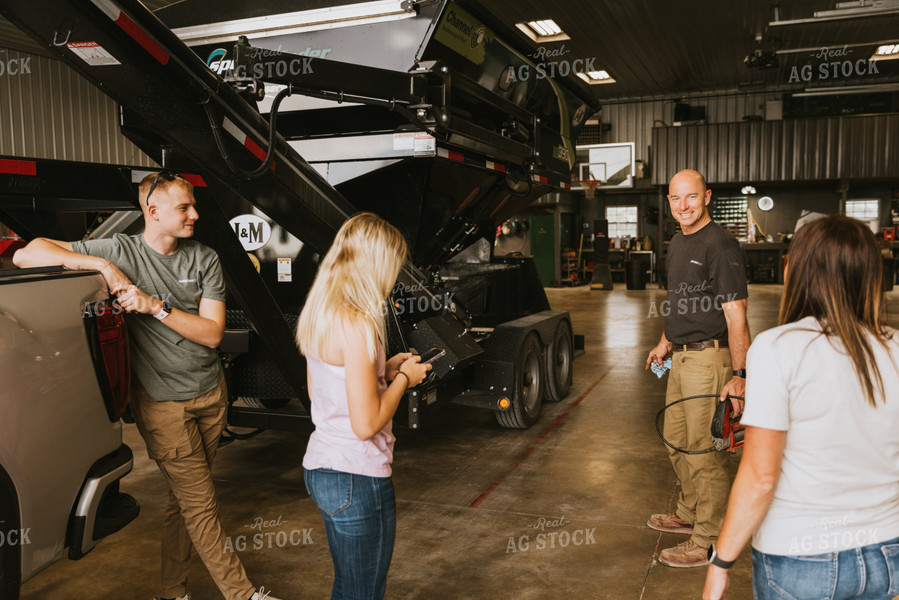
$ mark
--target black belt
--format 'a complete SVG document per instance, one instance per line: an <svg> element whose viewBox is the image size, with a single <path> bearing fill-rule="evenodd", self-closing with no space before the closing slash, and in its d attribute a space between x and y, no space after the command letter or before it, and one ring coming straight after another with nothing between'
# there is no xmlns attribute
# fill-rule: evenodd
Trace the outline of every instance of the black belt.
<svg viewBox="0 0 899 600"><path fill-rule="evenodd" d="M673 344L673 352L688 351L700 351L709 348L727 348L729 343L725 340L708 340L708 341L688 343L686 344Z"/></svg>

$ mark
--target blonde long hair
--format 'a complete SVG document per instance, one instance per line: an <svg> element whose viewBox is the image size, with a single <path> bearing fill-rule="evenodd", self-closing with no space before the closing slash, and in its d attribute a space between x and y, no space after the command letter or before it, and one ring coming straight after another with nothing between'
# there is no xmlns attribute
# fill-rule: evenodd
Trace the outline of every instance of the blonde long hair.
<svg viewBox="0 0 899 600"><path fill-rule="evenodd" d="M885 324L882 261L876 240L870 230L859 221L845 216L829 216L806 224L797 231L789 248L788 266L779 316L779 324L791 323L812 315L821 325L826 336L838 338L849 356L869 402L876 407L876 396L886 397L882 376L878 367L870 337L886 349L892 333Z"/></svg>
<svg viewBox="0 0 899 600"><path fill-rule="evenodd" d="M379 344L387 345L384 306L387 298L407 257L408 247L401 233L392 225L372 213L360 213L347 220L338 231L332 244L321 263L299 318L296 337L301 352L308 357L319 358L323 356L329 337L338 317L342 315L361 319L368 329L367 352L373 363L378 357Z"/></svg>

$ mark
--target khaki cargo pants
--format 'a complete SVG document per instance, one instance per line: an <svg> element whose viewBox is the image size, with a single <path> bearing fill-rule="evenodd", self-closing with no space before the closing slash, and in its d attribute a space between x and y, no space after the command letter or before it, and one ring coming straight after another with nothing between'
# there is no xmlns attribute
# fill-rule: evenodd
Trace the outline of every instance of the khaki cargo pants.
<svg viewBox="0 0 899 600"><path fill-rule="evenodd" d="M723 522L730 488L730 476L728 471L729 453L716 451L697 455L688 455L668 448L670 460L681 483L681 488L676 511L677 517L694 525L692 539L697 545L707 548L716 540ZM732 375L731 359L728 348L709 348L699 351L681 351L672 353L672 365L666 393L666 405L685 397L704 394L719 394ZM663 434L670 443L685 450L701 450L712 446L710 427L718 400L713 398L692 400L678 404L665 412Z"/></svg>
<svg viewBox="0 0 899 600"><path fill-rule="evenodd" d="M195 548L226 600L246 600L255 592L237 555L232 551L226 551L224 531L218 516L218 509L211 474L211 467L225 423L227 391L223 377L217 387L202 396L184 401L153 401L137 381L132 384L131 405L136 424L147 446L149 457L156 462L171 489L163 523L161 586L158 593L161 598L177 598L186 594L191 548Z"/></svg>

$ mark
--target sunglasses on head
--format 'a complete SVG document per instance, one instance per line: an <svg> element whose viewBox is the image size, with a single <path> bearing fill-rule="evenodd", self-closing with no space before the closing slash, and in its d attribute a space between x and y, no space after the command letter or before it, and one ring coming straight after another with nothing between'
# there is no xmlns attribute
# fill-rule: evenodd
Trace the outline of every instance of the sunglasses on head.
<svg viewBox="0 0 899 600"><path fill-rule="evenodd" d="M173 171L169 170L163 170L158 172L152 183L150 187L147 195L146 200L147 205L149 205L149 199L158 184L160 177L169 182L173 181L180 176Z"/></svg>

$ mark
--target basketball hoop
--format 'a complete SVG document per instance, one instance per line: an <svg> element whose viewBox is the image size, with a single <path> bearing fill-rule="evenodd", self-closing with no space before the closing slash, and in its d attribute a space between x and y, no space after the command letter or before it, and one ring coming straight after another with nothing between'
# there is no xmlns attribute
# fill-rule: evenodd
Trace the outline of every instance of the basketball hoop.
<svg viewBox="0 0 899 600"><path fill-rule="evenodd" d="M601 182L601 180L580 180L584 190L586 199L593 199L595 195L595 191L597 187Z"/></svg>

